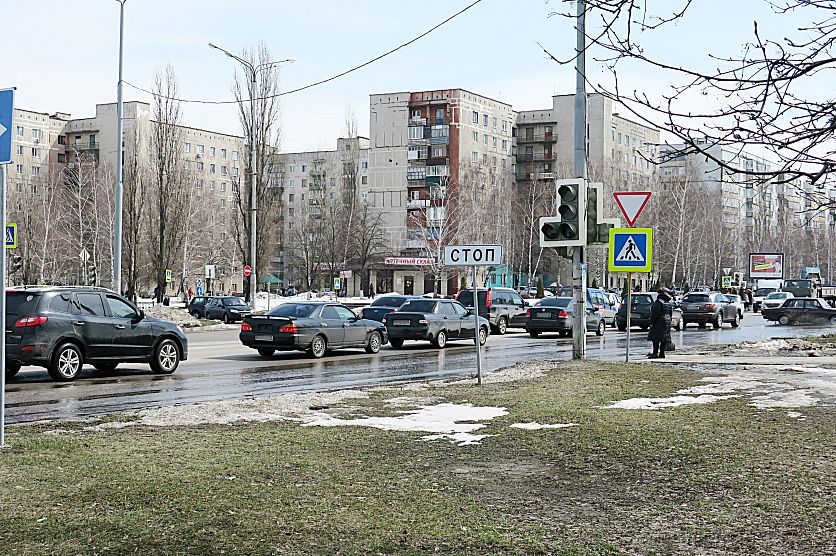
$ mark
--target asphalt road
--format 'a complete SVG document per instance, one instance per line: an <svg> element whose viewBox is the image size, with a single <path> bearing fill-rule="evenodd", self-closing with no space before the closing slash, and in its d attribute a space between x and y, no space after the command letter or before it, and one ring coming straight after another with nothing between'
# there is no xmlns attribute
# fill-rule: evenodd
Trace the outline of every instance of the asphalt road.
<svg viewBox="0 0 836 556"><path fill-rule="evenodd" d="M146 365L124 365L112 373L101 372L89 367L72 383L56 383L40 368L25 368L7 384L6 415L8 423L63 419L78 419L131 410L220 399L236 399L293 392L320 391L476 373L473 342L455 342L438 351L427 343L407 342L401 350L385 346L378 355L368 355L361 350L338 351L319 361L310 360L303 353L287 352L265 359L239 343L236 330L190 333L189 359L173 375L154 375ZM483 371L488 372L526 361L571 359L571 340L547 334L535 339L522 332L513 331L504 336L491 336L484 351ZM689 328L683 332L672 332L677 346L716 344L833 332L833 327L785 327L766 323L758 314L747 314L738 330L726 327L720 330ZM624 360L626 334L609 328L603 337L588 335L588 357L603 360ZM645 333L635 328L631 340L631 355L644 358L649 346Z"/></svg>

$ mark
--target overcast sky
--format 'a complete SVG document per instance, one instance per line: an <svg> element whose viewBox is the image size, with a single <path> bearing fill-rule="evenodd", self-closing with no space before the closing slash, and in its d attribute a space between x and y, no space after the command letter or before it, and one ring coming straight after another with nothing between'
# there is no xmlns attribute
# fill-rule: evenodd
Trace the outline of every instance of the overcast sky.
<svg viewBox="0 0 836 556"><path fill-rule="evenodd" d="M473 0L320 0L126 0L124 80L149 89L156 67L174 65L183 98L229 100L234 62L206 45L210 41L235 52L264 40L276 59L293 58L297 62L283 67L281 88L288 90L336 74L380 54L417 35L470 4ZM368 94L459 87L510 103L517 110L551 107L551 94L574 92L573 68L548 61L538 46L538 41L562 58L570 58L576 41L570 20L547 16L554 9L568 9L558 0L483 0L478 5L416 43L372 65L326 85L285 97L282 105L283 151L334 148L350 106L356 112L361 134L368 134ZM5 30L0 35L0 87L17 86L16 107L45 112L67 111L75 117L93 116L96 104L116 101L119 3L115 0L3 0ZM711 68L707 53L734 54L751 36L753 20L758 17L762 32L777 34L798 27L792 17L770 16L762 0L697 0L687 20L646 42L650 51L671 60ZM229 133L240 133L235 106L185 104L184 124ZM628 69L620 74L626 86L656 95L670 84L666 76ZM590 59L587 70L592 81L608 79L601 66ZM151 101L149 96L126 86L124 99Z"/></svg>

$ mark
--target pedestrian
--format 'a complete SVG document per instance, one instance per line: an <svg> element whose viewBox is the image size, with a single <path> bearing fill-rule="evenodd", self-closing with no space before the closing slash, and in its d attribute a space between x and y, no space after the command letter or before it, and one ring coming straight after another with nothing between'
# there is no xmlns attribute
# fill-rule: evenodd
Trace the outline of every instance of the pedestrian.
<svg viewBox="0 0 836 556"><path fill-rule="evenodd" d="M190 300L193 296L193 291L192 287L189 287L188 292L188 297Z"/></svg>
<svg viewBox="0 0 836 556"><path fill-rule="evenodd" d="M670 331L672 322L672 308L670 292L665 288L660 288L657 293L657 298L654 302L651 308L650 319L650 329L648 335L648 340L652 341L653 349L652 353L647 356L652 359L665 358L665 348L672 340Z"/></svg>
<svg viewBox="0 0 836 556"><path fill-rule="evenodd" d="M373 286L370 282L369 287L369 296L370 298L374 298L375 294L375 291Z"/></svg>

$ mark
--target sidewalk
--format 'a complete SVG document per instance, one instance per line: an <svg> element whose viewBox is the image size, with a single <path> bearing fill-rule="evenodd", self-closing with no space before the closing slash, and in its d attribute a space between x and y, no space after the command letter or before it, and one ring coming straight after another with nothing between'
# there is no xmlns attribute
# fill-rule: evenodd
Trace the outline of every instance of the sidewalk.
<svg viewBox="0 0 836 556"><path fill-rule="evenodd" d="M667 353L665 359L651 359L641 358L631 359L631 363L660 363L664 364L679 363L693 363L723 365L738 365L743 364L775 366L836 366L836 356L822 356L818 357L800 356L745 356L741 355L737 356L726 355L722 356L710 355L698 355Z"/></svg>

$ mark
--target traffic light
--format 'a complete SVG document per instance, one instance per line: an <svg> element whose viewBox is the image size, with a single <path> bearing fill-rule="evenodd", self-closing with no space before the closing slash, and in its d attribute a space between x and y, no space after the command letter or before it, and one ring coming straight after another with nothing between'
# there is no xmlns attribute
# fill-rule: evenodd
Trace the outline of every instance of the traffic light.
<svg viewBox="0 0 836 556"><path fill-rule="evenodd" d="M97 279L97 272L95 264L90 264L86 270L86 279L89 285L96 285Z"/></svg>
<svg viewBox="0 0 836 556"><path fill-rule="evenodd" d="M22 256L18 255L12 255L10 258L9 273L11 274L17 272L22 268L23 264L23 260Z"/></svg>
<svg viewBox="0 0 836 556"><path fill-rule="evenodd" d="M560 180L555 183L557 188L558 206L557 212L560 217L560 223L557 227L557 235L560 242L559 246L584 246L586 239L586 214L584 180L577 179L573 180Z"/></svg>
<svg viewBox="0 0 836 556"><path fill-rule="evenodd" d="M587 246L600 246L607 245L609 241L609 230L618 224L618 219L604 219L603 198L603 184L599 183L590 183L587 190L588 201L587 206Z"/></svg>

